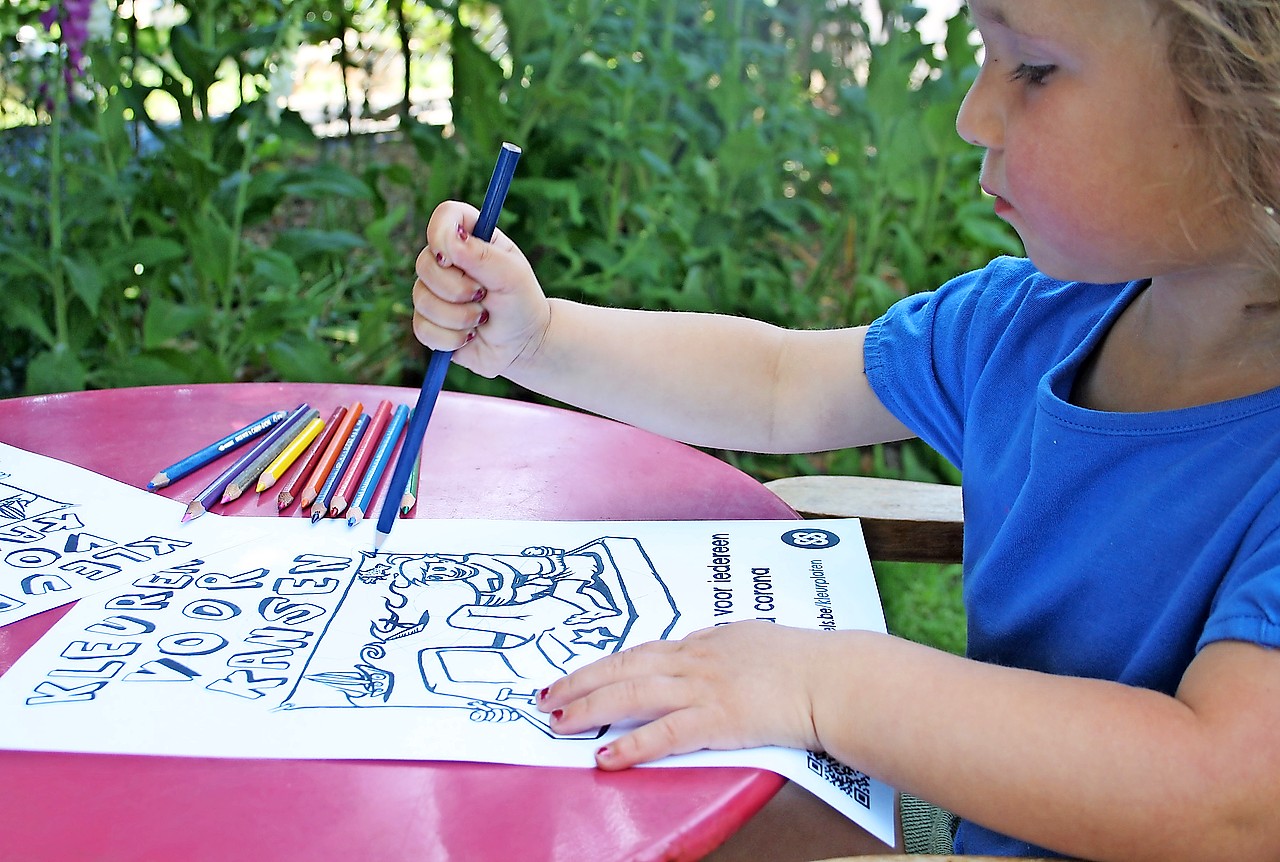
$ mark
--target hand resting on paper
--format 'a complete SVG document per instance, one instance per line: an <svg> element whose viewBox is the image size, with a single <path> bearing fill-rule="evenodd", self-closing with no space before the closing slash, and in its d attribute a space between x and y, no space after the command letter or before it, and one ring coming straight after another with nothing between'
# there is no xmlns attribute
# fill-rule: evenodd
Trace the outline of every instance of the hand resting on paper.
<svg viewBox="0 0 1280 862"><path fill-rule="evenodd" d="M746 621L695 631L682 640L649 642L606 657L556 681L540 693L538 708L552 715L551 726L555 732L571 734L630 719L646 722L597 752L597 765L604 769L618 770L673 754L705 749L726 750L772 744L819 751L821 747L813 716L813 699L826 663L813 661L816 652L825 650L833 634L755 621Z"/></svg>

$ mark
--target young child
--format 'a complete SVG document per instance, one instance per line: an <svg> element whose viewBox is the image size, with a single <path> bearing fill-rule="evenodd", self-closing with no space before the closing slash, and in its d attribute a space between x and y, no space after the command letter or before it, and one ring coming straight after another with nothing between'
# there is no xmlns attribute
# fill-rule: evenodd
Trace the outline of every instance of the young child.
<svg viewBox="0 0 1280 862"><path fill-rule="evenodd" d="M985 61L958 117L958 132L986 154L980 183L1024 242L1029 260L1003 258L928 293L905 298L870 327L793 332L734 317L597 308L545 298L526 258L504 234L487 244L468 237L475 209L448 202L434 212L416 268L414 332L467 367L693 444L769 452L805 452L920 436L964 470L967 658L954 657L888 635L864 632L819 633L748 621L635 648L554 682L541 697L556 729L568 733L626 719L646 722L598 753L600 768L619 769L685 750L778 744L821 750L961 816L956 849L967 853L1036 855L1038 847L1089 859L1274 859L1280 852L1280 499L1280 62L1280 5L1273 0L970 0L969 8L985 44Z"/></svg>

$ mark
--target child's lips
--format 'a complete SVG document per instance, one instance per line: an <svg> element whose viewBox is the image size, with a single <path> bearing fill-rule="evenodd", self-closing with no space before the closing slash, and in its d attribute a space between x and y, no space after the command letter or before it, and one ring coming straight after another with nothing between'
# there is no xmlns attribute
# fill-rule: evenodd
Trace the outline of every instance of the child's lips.
<svg viewBox="0 0 1280 862"><path fill-rule="evenodd" d="M983 192L993 198L993 206L995 214L1000 217L1005 217L1008 213L1012 212L1013 208L1009 201L984 183L982 187Z"/></svg>

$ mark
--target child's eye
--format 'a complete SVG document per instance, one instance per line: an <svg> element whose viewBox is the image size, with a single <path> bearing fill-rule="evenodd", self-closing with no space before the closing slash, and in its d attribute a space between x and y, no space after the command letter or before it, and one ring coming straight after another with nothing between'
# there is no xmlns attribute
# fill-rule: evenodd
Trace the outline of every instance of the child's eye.
<svg viewBox="0 0 1280 862"><path fill-rule="evenodd" d="M1047 79L1058 68L1053 65L1034 65L1023 63L1018 65L1010 75L1010 81L1021 82L1033 87L1043 85Z"/></svg>

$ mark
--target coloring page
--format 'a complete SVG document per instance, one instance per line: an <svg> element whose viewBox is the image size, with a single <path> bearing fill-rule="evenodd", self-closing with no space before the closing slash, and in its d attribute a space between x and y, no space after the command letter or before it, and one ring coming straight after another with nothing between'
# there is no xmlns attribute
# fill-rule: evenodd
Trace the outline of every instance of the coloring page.
<svg viewBox="0 0 1280 862"><path fill-rule="evenodd" d="M560 676L628 646L745 618L818 629L883 628L883 617L856 521L618 522L400 521L379 554L372 551L372 523L349 528L341 521L238 519L263 523L270 537L111 584L112 588L83 599L0 679L0 748L223 757L474 760L537 765L592 766L594 750L620 732L610 727L571 738L555 735L535 706L537 691ZM825 756L770 748L731 752L706 752L669 759L664 765L722 764L773 769L806 786L891 843L893 791Z"/></svg>
<svg viewBox="0 0 1280 862"><path fill-rule="evenodd" d="M256 525L243 519L212 517L181 524L184 504L143 491L76 466L0 443L0 625L5 625L109 587L111 582L127 581L181 561L204 556L260 535Z"/></svg>

